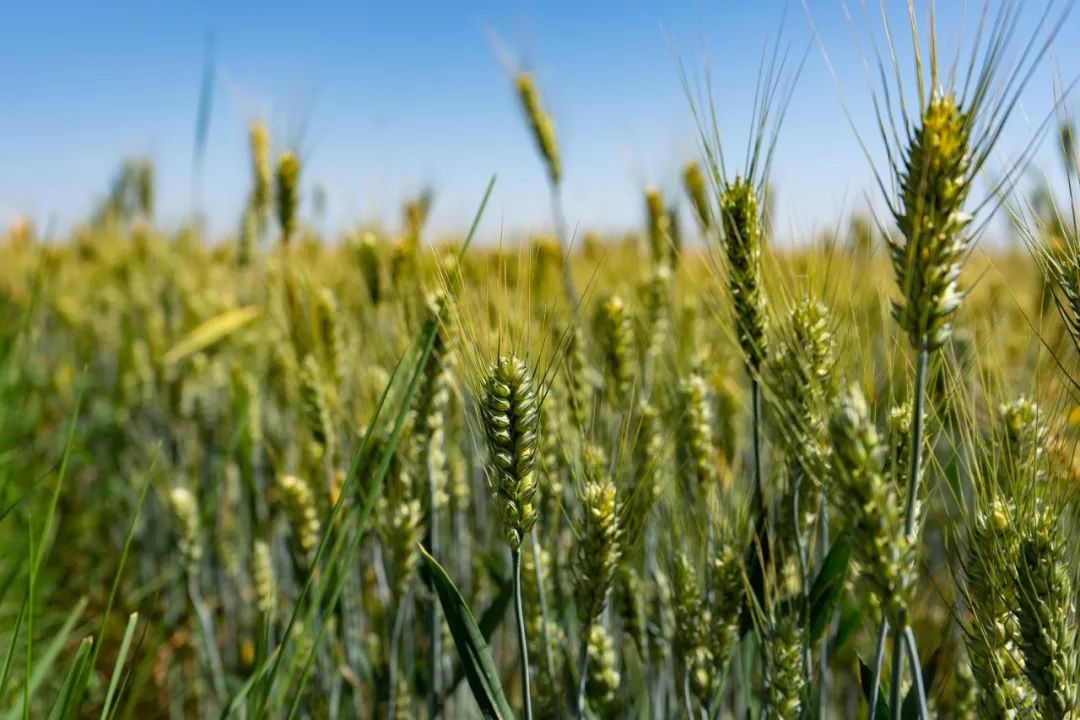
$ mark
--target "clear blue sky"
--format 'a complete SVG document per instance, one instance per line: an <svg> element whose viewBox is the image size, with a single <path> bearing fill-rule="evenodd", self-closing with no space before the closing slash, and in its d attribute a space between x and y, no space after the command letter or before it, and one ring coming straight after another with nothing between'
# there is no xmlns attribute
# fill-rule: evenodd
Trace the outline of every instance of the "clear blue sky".
<svg viewBox="0 0 1080 720"><path fill-rule="evenodd" d="M233 1L143 2L37 2L10 0L0 4L0 225L18 213L62 229L89 213L124 156L149 154L158 163L159 219L175 225L198 203L216 232L233 230L250 183L245 129L256 116L266 118L278 147L298 142L304 158L306 197L317 182L328 190L328 229L336 230L373 215L397 225L401 198L429 184L436 190L433 224L444 231L464 228L492 172L500 177L484 230L488 236L547 224L548 198L543 174L495 45L501 45L516 62L535 71L559 132L566 168L566 209L570 224L601 229L631 227L642 218L641 189L650 184L678 193L680 167L697 152L697 136L675 65L678 56L694 74L709 54L722 129L733 145L741 148L761 49L777 32L784 1L514 1L289 3ZM799 53L810 50L783 132L775 171L780 235L797 235L834 225L841 213L862 204L871 178L798 0L790 1L785 36ZM812 12L840 78L842 95L870 140L876 139L866 84L840 0L809 0ZM1051 109L1053 68L1069 79L1080 73L1080 52L1059 40L1052 62L1037 74L1002 148L1007 153L1023 146L1029 127ZM206 34L216 42L216 84L202 189L193 192L192 154ZM940 33L947 39L959 25L960 1L940 0ZM1079 36L1080 13L1073 13L1062 32L1067 41ZM887 0L897 11L903 22L903 3Z"/></svg>

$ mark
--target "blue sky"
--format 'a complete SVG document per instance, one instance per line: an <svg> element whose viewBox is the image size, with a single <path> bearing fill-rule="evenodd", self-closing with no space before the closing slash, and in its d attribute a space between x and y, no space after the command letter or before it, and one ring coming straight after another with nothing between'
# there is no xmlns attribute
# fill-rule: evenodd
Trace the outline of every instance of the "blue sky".
<svg viewBox="0 0 1080 720"><path fill-rule="evenodd" d="M305 162L304 181L308 198L316 182L327 189L326 229L339 230L362 218L379 217L396 226L402 198L430 184L436 192L432 223L443 231L464 229L491 174L499 178L483 231L488 237L546 226L549 217L546 182L499 55L535 71L558 130L566 167L566 213L572 225L603 230L631 227L642 219L641 189L650 184L676 194L682 164L697 153L697 136L675 62L680 58L695 75L709 56L721 129L733 148L743 147L758 60L788 7L784 38L807 59L782 133L774 173L780 236L791 237L832 226L873 191L870 174L798 1L576 2L572 0L436 2L37 2L13 0L0 5L0 225L19 213L61 229L87 216L125 155L152 155L158 166L160 220L175 226L195 207L202 208L216 233L233 230L250 183L245 128L256 117L266 118L278 148L298 144ZM838 74L841 94L868 140L876 139L867 86L840 0L809 0L810 9ZM1024 146L1030 130L1051 109L1054 72L1069 79L1080 73L1080 52L1059 41L1052 59L1037 73L1002 147L1006 156ZM193 182L192 158L205 38L215 39L216 81L205 166L199 183ZM939 32L948 43L960 25L961 2L940 2ZM1077 37L1080 17L1076 12L1065 23L1063 37ZM903 4L888 2L903 23Z"/></svg>

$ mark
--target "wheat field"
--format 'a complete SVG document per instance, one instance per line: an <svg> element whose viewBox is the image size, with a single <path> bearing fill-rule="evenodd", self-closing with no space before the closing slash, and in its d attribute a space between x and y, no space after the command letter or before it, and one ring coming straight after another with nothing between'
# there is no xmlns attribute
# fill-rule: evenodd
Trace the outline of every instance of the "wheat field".
<svg viewBox="0 0 1080 720"><path fill-rule="evenodd" d="M552 228L517 244L468 235L440 241L427 220L435 195L422 193L404 203L398 227L367 225L331 238L314 230L302 199L303 160L257 120L250 126L250 188L237 233L214 238L194 223L170 230L155 222L155 167L149 159L127 161L97 211L62 238L43 238L29 222L12 225L0 242L0 714L12 718L808 718L1073 718L1080 697L1078 616L1080 499L1080 237L1073 193L1080 179L1064 101L1032 133L1063 162L1034 170L1045 182L1036 193L1016 180L1032 171L1029 153L997 166L996 143L1033 71L1045 64L1067 3L1051 3L1030 37L1013 32L1028 6L991 2L972 23L972 47L939 65L938 28L878 27L882 33L914 33L916 52L878 55L870 83L878 124L851 131L886 150L873 167L882 213L853 215L832 231L781 248L774 240L770 172L799 61L766 48L747 151L727 144L714 125L713 98L680 73L699 135L700 156L683 160L679 197L643 187L639 231L618 237L573 232L563 215L560 137L533 74L515 70L513 86L552 196ZM989 217L1007 220L1007 241L987 243ZM498 181L475 189L478 222Z"/></svg>

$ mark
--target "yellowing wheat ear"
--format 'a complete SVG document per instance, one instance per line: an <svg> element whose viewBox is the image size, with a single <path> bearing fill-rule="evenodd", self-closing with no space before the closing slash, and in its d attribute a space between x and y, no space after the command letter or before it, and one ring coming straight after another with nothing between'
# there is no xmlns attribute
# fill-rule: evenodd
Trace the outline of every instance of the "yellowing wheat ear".
<svg viewBox="0 0 1080 720"><path fill-rule="evenodd" d="M562 166L553 122L543 106L539 91L536 85L535 79L531 73L523 71L516 74L515 83L518 95L538 148L545 162L551 180L555 185L560 182L562 174Z"/></svg>

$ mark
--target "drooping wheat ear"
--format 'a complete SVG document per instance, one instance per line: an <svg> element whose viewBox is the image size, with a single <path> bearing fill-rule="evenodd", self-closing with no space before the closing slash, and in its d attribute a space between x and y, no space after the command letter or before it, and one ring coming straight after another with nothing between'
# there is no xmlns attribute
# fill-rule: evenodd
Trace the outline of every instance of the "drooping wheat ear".
<svg viewBox="0 0 1080 720"><path fill-rule="evenodd" d="M294 475L284 475L279 478L278 483L284 496L283 500L291 518L293 533L301 550L305 555L310 553L315 547L318 542L321 529L321 525L312 491L307 482Z"/></svg>
<svg viewBox="0 0 1080 720"><path fill-rule="evenodd" d="M838 481L833 496L843 516L847 518L854 536L853 550L863 567L863 576L881 603L885 617L893 628L903 629L908 626L915 582L914 554L911 539L905 531L904 508L892 484L886 481L882 471L888 448L880 441L861 390L853 385L841 398L829 424Z"/></svg>
<svg viewBox="0 0 1080 720"><path fill-rule="evenodd" d="M506 543L515 551L519 549L525 535L532 529L537 517L536 495L538 488L534 473L537 450L537 436L540 412L539 400L534 389L533 379L524 361L514 356L502 356L490 370L484 384L484 394L481 404L481 413L490 456L489 471Z"/></svg>
<svg viewBox="0 0 1080 720"><path fill-rule="evenodd" d="M774 620L767 633L769 668L768 676L770 681L765 688L764 717L774 720L783 720L800 717L806 680L803 670L803 660L805 636L798 612L784 612L778 619Z"/></svg>
<svg viewBox="0 0 1080 720"><path fill-rule="evenodd" d="M260 219L269 212L271 200L271 178L270 141L268 129L263 121L257 120L251 124L249 138L253 172L252 207Z"/></svg>
<svg viewBox="0 0 1080 720"><path fill-rule="evenodd" d="M745 593L743 556L733 545L725 543L718 549L716 557L712 559L712 597L710 602L709 647L717 668L723 668L730 657L740 637L740 614L744 605Z"/></svg>
<svg viewBox="0 0 1080 720"><path fill-rule="evenodd" d="M193 492L188 488L179 486L171 489L169 495L169 503L179 525L178 542L181 557L185 570L190 574L195 574L202 557L203 548L200 536L200 527L198 502Z"/></svg>
<svg viewBox="0 0 1080 720"><path fill-rule="evenodd" d="M613 295L600 305L596 319L598 333L604 356L606 374L613 397L622 400L628 397L632 389L635 375L635 350L633 322L630 313L621 297Z"/></svg>
<svg viewBox="0 0 1080 720"><path fill-rule="evenodd" d="M674 636L673 650L683 665L686 681L692 694L702 703L709 701L715 688L714 667L716 663L711 651L708 634L710 613L703 600L693 565L684 553L678 553L675 558L672 580L673 584Z"/></svg>
<svg viewBox="0 0 1080 720"><path fill-rule="evenodd" d="M1020 520L1020 541L1015 574L1017 586L1017 614L1026 676L1039 697L1038 704L1044 718L1064 719L1077 703L1076 669L1077 655L1077 626L1075 614L1075 600L1067 555L1067 542L1058 525L1058 515L1045 506L1030 508Z"/></svg>
<svg viewBox="0 0 1080 720"><path fill-rule="evenodd" d="M299 199L299 181L301 169L300 161L294 153L286 150L279 158L276 175L277 211L283 242L288 244L291 240L296 228Z"/></svg>
<svg viewBox="0 0 1080 720"><path fill-rule="evenodd" d="M304 419L311 434L316 451L316 456L321 460L326 457L333 464L336 450L336 435L322 372L318 362L314 355L308 354L302 363L300 380L301 384L301 397Z"/></svg>
<svg viewBox="0 0 1080 720"><path fill-rule="evenodd" d="M759 370L766 354L766 325L765 302L762 285L762 244L761 221L757 192L749 180L737 176L734 181L725 185L720 196L720 209L730 292L737 336L746 364L755 371Z"/></svg>
<svg viewBox="0 0 1080 720"><path fill-rule="evenodd" d="M602 711L613 703L621 678L618 668L618 659L611 634L602 623L594 623L589 627L586 691L590 706Z"/></svg>
<svg viewBox="0 0 1080 720"><path fill-rule="evenodd" d="M271 617L276 613L277 601L277 585L270 548L266 541L256 540L253 547L252 574L257 607L264 616Z"/></svg>
<svg viewBox="0 0 1080 720"><path fill-rule="evenodd" d="M935 90L910 138L904 166L899 175L901 194L896 219L901 238L889 238L890 254L902 297L894 303L894 316L916 350L933 350L942 346L951 336L953 315L964 297L958 286L959 275L970 246L968 227L973 219L962 210L971 189L970 121L953 94Z"/></svg>
<svg viewBox="0 0 1080 720"><path fill-rule="evenodd" d="M654 266L669 265L671 253L671 225L662 194L658 188L648 188L645 194L648 223L648 238Z"/></svg>
<svg viewBox="0 0 1080 720"><path fill-rule="evenodd" d="M553 184L557 184L561 181L562 168L553 121L544 109L533 75L523 70L516 75L514 83L538 148L546 164L549 176Z"/></svg>
<svg viewBox="0 0 1080 720"><path fill-rule="evenodd" d="M707 184L699 163L691 160L684 168L683 175L684 186L694 208L702 232L706 233L712 228L712 219L707 190Z"/></svg>
<svg viewBox="0 0 1080 720"><path fill-rule="evenodd" d="M1012 609L1016 601L1016 593L1010 578L1019 549L1017 533L1010 523L1010 505L995 499L986 512L979 512L969 530L967 554L963 564L964 588L971 616L965 627L965 640L973 674L978 686L978 707L981 717L1024 717L1033 711L1033 694L1024 676L1024 660L1019 648L1019 626Z"/></svg>
<svg viewBox="0 0 1080 720"><path fill-rule="evenodd" d="M578 616L583 626L590 626L595 623L606 605L616 566L621 555L620 529L618 520L615 482L607 467L607 460L602 450L594 445L587 445L584 450L585 480L581 498L583 514L576 547L574 587Z"/></svg>
<svg viewBox="0 0 1080 720"><path fill-rule="evenodd" d="M681 397L686 420L680 425L679 439L683 447L683 451L690 460L690 478L694 484L691 491L698 492L706 490L714 484L717 479L717 456L712 437L712 413L709 403L707 386L701 374L695 371L681 382Z"/></svg>
<svg viewBox="0 0 1080 720"><path fill-rule="evenodd" d="M1046 479L1047 471L1045 464L1045 445L1048 434L1037 403L1022 396L1010 403L999 406L999 415L1004 427L1004 455L1007 463L1012 466L1008 470L1016 476L1021 474L1039 481Z"/></svg>

